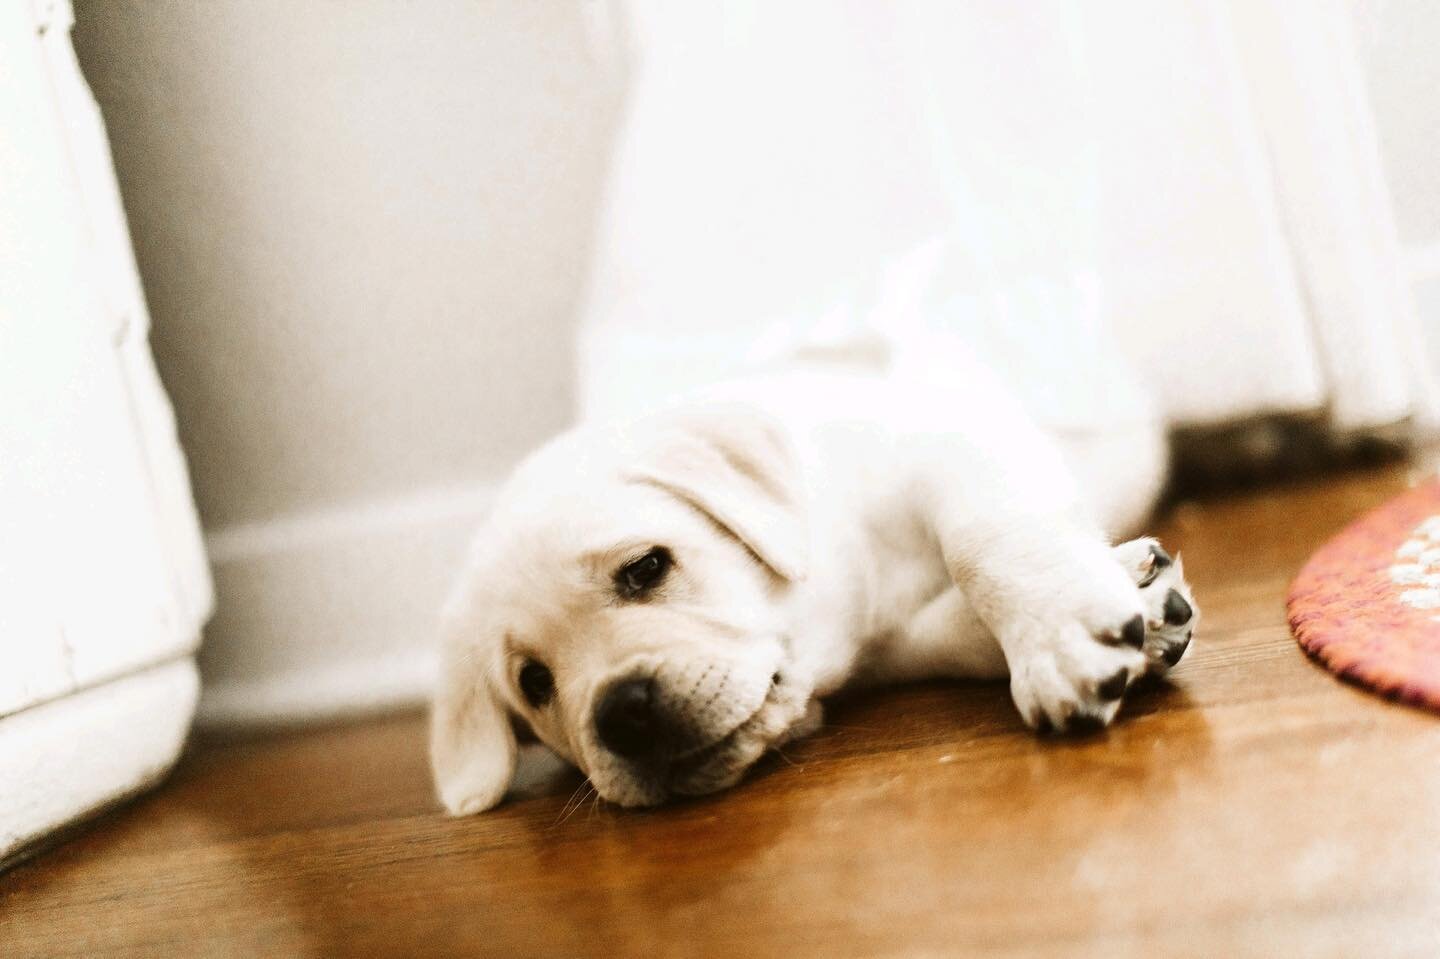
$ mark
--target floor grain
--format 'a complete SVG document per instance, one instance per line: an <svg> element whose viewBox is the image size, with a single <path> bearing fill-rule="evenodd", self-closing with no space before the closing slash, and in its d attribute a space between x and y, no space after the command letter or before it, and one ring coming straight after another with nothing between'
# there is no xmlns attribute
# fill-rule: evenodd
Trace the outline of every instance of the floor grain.
<svg viewBox="0 0 1440 959"><path fill-rule="evenodd" d="M1335 681L1301 655L1285 630L1282 601L1288 581L1311 550L1353 516L1404 488L1404 472L1395 469L1176 508L1160 529L1168 546L1181 551L1204 614L1196 645L1169 684L1132 699L1109 734L1081 741L1037 740L1022 729L1002 685L935 684L868 694L836 704L824 732L771 760L732 793L653 812L627 812L591 803L574 775L542 781L531 796L474 819L440 817L430 795L418 715L239 742L196 744L165 788L109 815L60 847L0 877L0 955L19 956L1024 956L1440 955L1440 718L1390 704Z"/></svg>

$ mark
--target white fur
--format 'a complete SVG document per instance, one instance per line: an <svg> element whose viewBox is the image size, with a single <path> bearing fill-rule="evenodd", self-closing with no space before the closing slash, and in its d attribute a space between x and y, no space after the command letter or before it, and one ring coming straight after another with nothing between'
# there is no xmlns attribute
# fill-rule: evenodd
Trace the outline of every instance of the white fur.
<svg viewBox="0 0 1440 959"><path fill-rule="evenodd" d="M1158 425L1118 437L1059 437L1042 433L986 371L959 361L948 386L908 385L884 376L836 369L797 369L714 387L631 422L580 427L551 442L522 464L481 531L447 613L445 674L434 710L432 757L441 800L452 813L474 812L499 802L513 769L515 748L507 713L523 716L545 743L584 769L603 796L626 805L641 805L730 785L764 750L817 724L816 700L852 683L943 676L1008 678L1024 721L1042 728L1108 724L1121 703L1099 691L1119 673L1126 682L1165 667L1157 651L1189 639L1162 622L1166 589L1183 585L1178 565L1166 570L1162 588L1137 588L1149 569L1150 540L1111 549L1106 535L1146 515L1162 480L1163 443ZM639 768L610 754L594 735L594 706L610 682L634 674L654 677L702 747L662 768ZM653 544L670 547L678 563L662 597L650 603L621 603L608 588L615 568ZM532 658L554 670L557 692L552 704L533 710L516 691L517 670ZM1140 615L1148 626L1144 652L1118 642L1125 624Z"/></svg>

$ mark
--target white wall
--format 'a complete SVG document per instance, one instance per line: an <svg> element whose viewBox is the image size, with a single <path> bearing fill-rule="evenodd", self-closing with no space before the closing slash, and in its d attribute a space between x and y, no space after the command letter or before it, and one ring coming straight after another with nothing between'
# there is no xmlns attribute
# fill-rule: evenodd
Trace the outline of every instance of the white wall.
<svg viewBox="0 0 1440 959"><path fill-rule="evenodd" d="M75 45L105 115L154 323L152 341L165 384L175 401L216 575L218 608L202 653L209 715L263 714L347 700L358 683L378 698L414 696L429 664L425 654L444 580L489 485L522 453L571 417L572 324L620 82L587 52L583 4L535 0L404 3L346 0L209 2L80 0Z"/></svg>

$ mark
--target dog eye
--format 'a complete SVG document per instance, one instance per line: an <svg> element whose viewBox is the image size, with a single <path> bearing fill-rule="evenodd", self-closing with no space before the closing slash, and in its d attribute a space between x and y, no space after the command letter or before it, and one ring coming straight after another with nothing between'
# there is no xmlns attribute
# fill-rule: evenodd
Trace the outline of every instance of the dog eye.
<svg viewBox="0 0 1440 959"><path fill-rule="evenodd" d="M668 549L658 546L651 549L641 557L623 566L615 575L617 591L626 598L638 597L655 588L664 578L673 564L673 559Z"/></svg>
<svg viewBox="0 0 1440 959"><path fill-rule="evenodd" d="M554 678L549 669L543 665L532 660L525 663L519 674L519 685L522 693L531 706L538 709L550 701L554 694Z"/></svg>

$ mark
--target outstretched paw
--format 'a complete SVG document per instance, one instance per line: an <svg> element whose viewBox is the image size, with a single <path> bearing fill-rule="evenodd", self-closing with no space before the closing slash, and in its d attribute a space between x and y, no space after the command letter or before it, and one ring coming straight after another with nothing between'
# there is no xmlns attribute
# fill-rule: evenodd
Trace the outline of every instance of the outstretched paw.
<svg viewBox="0 0 1440 959"><path fill-rule="evenodd" d="M1097 731L1109 725L1119 711L1125 691L1145 672L1146 664L1142 655L1118 637L1101 637L1071 625L1051 636L1047 653L1019 656L1011 663L1011 692L1024 721L1038 732L1085 733Z"/></svg>
<svg viewBox="0 0 1440 959"><path fill-rule="evenodd" d="M1078 573L1063 580L1047 580L1053 588L1043 596L1032 597L1029 615L1013 619L1002 641L1010 668L1012 697L1028 725L1040 732L1079 733L1094 732L1109 725L1120 709L1125 692L1149 668L1144 652L1146 609L1124 572L1108 555L1100 554L1096 565L1071 567Z"/></svg>
<svg viewBox="0 0 1440 959"><path fill-rule="evenodd" d="M1196 613L1179 565L1151 538L1112 548L1080 537L1058 537L1050 541L1049 568L1019 588L1012 581L1003 592L973 597L978 604L991 606L995 633L1009 666L1012 698L1028 725L1040 732L1084 732L1102 729L1113 721L1130 686L1144 676L1162 672L1180 660L1188 644Z"/></svg>

